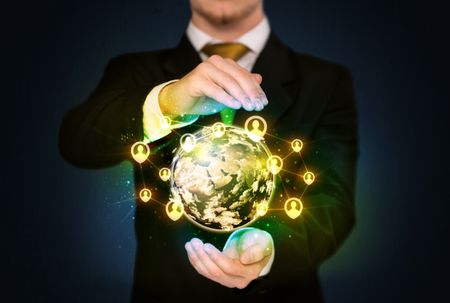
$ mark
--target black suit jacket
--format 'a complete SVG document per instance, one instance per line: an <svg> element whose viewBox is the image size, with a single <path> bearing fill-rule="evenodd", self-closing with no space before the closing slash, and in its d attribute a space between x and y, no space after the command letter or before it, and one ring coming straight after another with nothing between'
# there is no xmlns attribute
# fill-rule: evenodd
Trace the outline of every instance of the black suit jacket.
<svg viewBox="0 0 450 303"><path fill-rule="evenodd" d="M183 244L194 236L214 244L220 249L229 235L208 233L183 220L174 223L167 218L164 207L155 202L146 204L137 201L135 224L137 243L133 295L133 302L156 302L192 296L203 301L246 302L252 299L271 302L287 296L302 302L322 302L317 275L318 266L337 249L354 225L354 190L357 153L357 118L350 74L345 67L307 55L296 53L287 47L272 33L256 62L253 71L263 75L262 87L268 96L269 104L260 114L267 120L269 133L287 139L302 138L305 143L303 155L308 168L317 174L316 182L308 188L302 198L304 209L301 217L291 221L282 211L274 211L257 221L253 226L269 231L275 241L275 259L270 274L253 282L243 290L225 288L197 274L188 261ZM146 96L153 87L168 80L180 78L202 61L187 38L183 36L178 46L173 49L122 55L110 61L100 82L87 101L68 112L61 125L59 147L63 157L76 166L88 168L103 168L130 159L130 145L143 138L142 121L142 106ZM143 185L143 176L157 200L167 202L169 186L158 179L158 170L146 164L135 169L136 195ZM179 140L175 133L150 144L152 161L157 167L170 166L172 150ZM300 195L304 189L303 181L292 175L282 175L285 190L291 195ZM199 128L198 124L207 125L220 120L219 114L202 118L195 124L179 130L178 132L192 132ZM290 149L289 143L268 137L266 139L272 151ZM271 203L271 208L282 208L286 195L280 189ZM301 159L292 156L287 164L291 170L302 171ZM240 109L234 123L240 126L250 114Z"/></svg>

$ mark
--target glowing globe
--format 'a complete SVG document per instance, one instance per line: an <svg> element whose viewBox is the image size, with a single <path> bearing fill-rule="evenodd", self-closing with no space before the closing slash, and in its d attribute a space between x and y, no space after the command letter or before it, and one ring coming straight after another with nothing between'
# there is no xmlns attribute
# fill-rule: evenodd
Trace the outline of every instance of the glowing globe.
<svg viewBox="0 0 450 303"><path fill-rule="evenodd" d="M266 168L266 163L271 154L263 140L255 142L248 137L245 130L234 126L227 126L218 132L212 127L205 127L193 134L195 140L190 139L189 143L195 142L193 148L184 149L180 146L176 151L172 164L171 195L170 200L184 205L184 214L191 222L205 229L216 231L231 231L249 224L262 215L257 206L268 206L274 189L274 175Z"/></svg>

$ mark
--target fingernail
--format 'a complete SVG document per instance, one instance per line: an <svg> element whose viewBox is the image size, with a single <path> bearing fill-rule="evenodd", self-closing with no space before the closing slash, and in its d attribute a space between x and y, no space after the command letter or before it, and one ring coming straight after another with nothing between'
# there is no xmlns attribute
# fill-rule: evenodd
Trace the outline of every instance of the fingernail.
<svg viewBox="0 0 450 303"><path fill-rule="evenodd" d="M249 111L253 110L254 107L252 103L250 98L248 97L246 97L245 100L246 110Z"/></svg>
<svg viewBox="0 0 450 303"><path fill-rule="evenodd" d="M264 107L263 103L259 100L257 98L257 101L255 101L256 107L255 105L255 110L257 111L261 111Z"/></svg>
<svg viewBox="0 0 450 303"><path fill-rule="evenodd" d="M241 103L236 99L233 99L232 104L233 102L233 107L234 105L235 109L239 109L241 107Z"/></svg>
<svg viewBox="0 0 450 303"><path fill-rule="evenodd" d="M192 248L190 244L191 243L186 243L185 245L185 249L190 253L192 253Z"/></svg>
<svg viewBox="0 0 450 303"><path fill-rule="evenodd" d="M261 102L265 105L269 104L268 103L267 97L262 93L258 96L258 97Z"/></svg>
<svg viewBox="0 0 450 303"><path fill-rule="evenodd" d="M210 245L211 244L205 244L204 247L205 252L209 255L213 254L212 253L212 249Z"/></svg>

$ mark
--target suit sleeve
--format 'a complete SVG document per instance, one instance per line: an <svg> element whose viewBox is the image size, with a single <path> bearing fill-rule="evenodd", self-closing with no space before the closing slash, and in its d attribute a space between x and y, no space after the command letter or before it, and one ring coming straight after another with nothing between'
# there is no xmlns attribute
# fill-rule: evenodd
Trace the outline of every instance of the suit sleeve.
<svg viewBox="0 0 450 303"><path fill-rule="evenodd" d="M307 167L316 174L316 181L306 189L302 179L292 186L285 186L291 195L300 197L305 190L302 200L304 207L302 214L299 218L292 220L284 214L283 218L273 225L279 224L274 236L277 256L273 268L286 266L290 268L279 268L283 272L301 272L308 273L315 272L320 263L335 252L348 235L355 222L355 214L354 203L356 164L358 153L357 115L350 73L343 69L337 79L311 138L305 149L304 159Z"/></svg>
<svg viewBox="0 0 450 303"><path fill-rule="evenodd" d="M142 119L143 115L142 110L143 104L151 89L158 84L150 78L143 86L142 80L138 78L141 74L140 68L132 59L125 56L121 56L110 60L98 85L85 102L69 111L63 119L59 135L59 147L61 155L69 162L77 166L87 168L100 168L114 165L129 157L131 144L142 139L143 135Z"/></svg>

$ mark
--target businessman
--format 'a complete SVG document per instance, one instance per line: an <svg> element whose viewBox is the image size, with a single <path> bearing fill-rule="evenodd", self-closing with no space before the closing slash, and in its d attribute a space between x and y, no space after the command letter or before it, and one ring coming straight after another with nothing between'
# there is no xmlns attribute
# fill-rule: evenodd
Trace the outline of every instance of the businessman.
<svg viewBox="0 0 450 303"><path fill-rule="evenodd" d="M59 147L64 159L77 166L87 168L108 167L130 159L130 147L134 142L143 140L150 145L152 162L159 167L168 167L171 162L172 151L178 142L179 134L191 132L218 121L242 126L245 120L256 113L264 117L272 134L285 138L302 138L306 143L303 158L319 174L314 185L308 188L302 198L304 208L301 218L293 220L284 215L268 215L260 219L248 229L239 230L232 235L209 233L183 220L175 223L167 221L163 208L157 203L137 203L135 225L137 245L132 302L169 302L190 297L203 301L226 302L257 300L261 302L283 301L284 297L304 302L323 302L317 274L320 263L336 251L354 225L354 193L357 152L357 116L350 75L346 67L311 56L295 52L283 44L271 30L264 12L262 0L191 0L191 20L179 44L172 49L122 55L110 61L99 84L85 102L67 113L61 125ZM136 192L143 188L143 178L159 201L168 201L169 185L157 178L153 167L144 165L142 169L135 167ZM300 181L287 178L277 189L273 203L282 203L286 195L298 196L305 190ZM160 117L169 117L174 121L169 128L160 127ZM268 145L279 148L279 142L266 138ZM301 169L298 163L292 162L292 169Z"/></svg>

